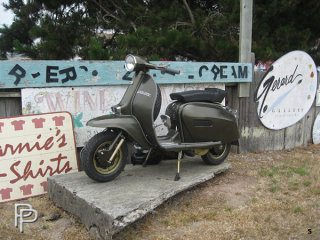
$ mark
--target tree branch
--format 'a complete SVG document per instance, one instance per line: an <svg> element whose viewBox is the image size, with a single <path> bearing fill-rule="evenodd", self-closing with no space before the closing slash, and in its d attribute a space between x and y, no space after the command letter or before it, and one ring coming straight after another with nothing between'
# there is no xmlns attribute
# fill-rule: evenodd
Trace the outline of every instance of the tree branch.
<svg viewBox="0 0 320 240"><path fill-rule="evenodd" d="M115 8L119 10L123 15L125 18L127 15L122 8L121 8L116 4L112 1L111 2ZM130 20L130 23L134 30L135 31L136 31L136 27L135 23Z"/></svg>
<svg viewBox="0 0 320 240"><path fill-rule="evenodd" d="M188 12L189 16L191 20L192 25L195 25L195 20L191 10L186 0L183 0L183 2Z"/></svg>
<svg viewBox="0 0 320 240"><path fill-rule="evenodd" d="M93 2L98 6L101 7L99 8L107 14L103 16L103 18L107 16L112 18L119 22L125 22L123 21L122 20L122 19L114 15L100 4L99 2L95 0L90 0ZM126 16L122 9L117 6L112 0L111 2L112 4ZM135 31L136 31L136 27L135 24L131 21L130 23L134 30ZM104 20L106 21L105 18Z"/></svg>
<svg viewBox="0 0 320 240"><path fill-rule="evenodd" d="M95 0L90 0L93 2L99 7L100 7L101 10L104 11L107 15L111 17L117 21L121 22L121 19L112 14L112 13L105 8L98 2Z"/></svg>

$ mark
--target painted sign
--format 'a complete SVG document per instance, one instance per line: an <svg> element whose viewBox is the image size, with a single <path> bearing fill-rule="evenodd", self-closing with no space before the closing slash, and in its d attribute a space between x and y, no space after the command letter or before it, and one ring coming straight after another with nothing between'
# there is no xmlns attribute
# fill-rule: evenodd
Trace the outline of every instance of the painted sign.
<svg viewBox="0 0 320 240"><path fill-rule="evenodd" d="M320 142L320 114L319 112L314 122L312 133L313 143L315 144L319 144Z"/></svg>
<svg viewBox="0 0 320 240"><path fill-rule="evenodd" d="M71 114L64 112L59 113L54 113L4 118L0 118L0 203L40 195L46 193L47 177L58 174L63 174L78 171L78 166L76 157L76 153Z"/></svg>
<svg viewBox="0 0 320 240"><path fill-rule="evenodd" d="M283 56L270 66L270 67L260 82L254 95L254 99L258 102L258 106L257 110L258 116L264 126L270 129L282 129L290 126L302 119L309 110L313 103L315 97L317 86L317 73L315 64L312 58L306 53L302 51L293 51Z"/></svg>
<svg viewBox="0 0 320 240"><path fill-rule="evenodd" d="M135 74L132 72L127 72L124 67L124 61L0 61L0 88L23 88L75 86L112 85L118 85L129 84ZM163 74L159 71L151 70L150 73L158 83L167 83L171 84L176 83L199 83L206 82L210 83L245 82L252 82L252 68L250 63L226 63L204 62L152 62L158 65L166 65L170 64L171 69L180 70L180 74L173 76L169 74Z"/></svg>
<svg viewBox="0 0 320 240"><path fill-rule="evenodd" d="M110 86L106 87L96 86L92 87L56 88L32 88L22 89L21 93L22 97L22 109L23 114L32 114L61 111L67 111L71 113L73 119L76 142L78 147L84 146L87 141L94 135L104 129L86 126L87 121L95 117L112 113L110 107L119 103L127 87L128 86ZM164 114L166 107L171 100L169 96L173 92L178 92L188 90L203 89L206 87L216 87L224 89L224 84L205 84L180 84L160 85L162 96L162 105L160 114ZM165 134L166 128L160 125L156 130L158 134ZM159 118L155 124L158 125L162 122Z"/></svg>

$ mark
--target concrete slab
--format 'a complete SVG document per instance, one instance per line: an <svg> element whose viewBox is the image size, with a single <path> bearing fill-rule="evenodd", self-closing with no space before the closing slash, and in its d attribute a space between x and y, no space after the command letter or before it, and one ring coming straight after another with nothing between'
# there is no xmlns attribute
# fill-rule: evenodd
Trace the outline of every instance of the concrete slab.
<svg viewBox="0 0 320 240"><path fill-rule="evenodd" d="M173 180L176 173L176 161L162 161L159 165L148 166L145 168L140 165L133 166L129 163L125 169L113 182L99 183L92 180L83 172L55 176L48 178L47 189L50 198L61 207L65 210L79 217L88 229L93 239L111 239L113 235L154 209L173 196L188 189L213 178L215 175L225 171L232 166L228 163L224 163L218 166L209 166L203 163L202 159L196 158L184 158L181 162L181 178L178 182Z"/></svg>

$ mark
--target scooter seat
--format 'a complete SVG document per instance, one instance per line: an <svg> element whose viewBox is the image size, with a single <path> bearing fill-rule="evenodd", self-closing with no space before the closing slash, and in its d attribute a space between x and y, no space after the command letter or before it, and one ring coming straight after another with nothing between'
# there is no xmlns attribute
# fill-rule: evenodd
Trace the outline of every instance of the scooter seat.
<svg viewBox="0 0 320 240"><path fill-rule="evenodd" d="M226 91L216 88L207 88L204 90L193 90L181 92L173 93L170 94L170 98L173 100L176 100L184 102L204 102L221 103L226 96Z"/></svg>

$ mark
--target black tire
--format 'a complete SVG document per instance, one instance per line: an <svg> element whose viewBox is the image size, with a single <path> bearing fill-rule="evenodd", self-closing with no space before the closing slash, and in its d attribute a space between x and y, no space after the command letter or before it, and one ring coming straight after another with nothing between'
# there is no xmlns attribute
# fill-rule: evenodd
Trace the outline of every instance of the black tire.
<svg viewBox="0 0 320 240"><path fill-rule="evenodd" d="M229 144L224 143L224 144L213 146L205 155L201 156L204 162L209 165L218 165L222 163L226 158L228 155L230 151L231 145Z"/></svg>
<svg viewBox="0 0 320 240"><path fill-rule="evenodd" d="M110 181L117 177L123 170L126 164L128 156L128 150L126 142L124 142L111 163L108 163L108 160L111 156L117 145L109 151L105 151L111 144L117 135L116 133L110 131L106 132L101 132L92 137L88 142L84 148L81 153L82 163L84 170L89 177L94 180L101 182L105 182Z"/></svg>

